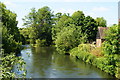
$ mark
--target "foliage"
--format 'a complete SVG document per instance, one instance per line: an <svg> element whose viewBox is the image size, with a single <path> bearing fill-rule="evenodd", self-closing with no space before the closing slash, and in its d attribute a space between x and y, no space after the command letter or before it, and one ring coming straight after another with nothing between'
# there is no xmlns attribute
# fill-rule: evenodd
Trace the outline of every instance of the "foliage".
<svg viewBox="0 0 120 80"><path fill-rule="evenodd" d="M91 17L90 16L86 16L88 17L85 17L84 22L84 26L81 28L83 33L87 35L87 39L90 43L91 42L96 40L96 36L98 29L97 31L98 27L95 20Z"/></svg>
<svg viewBox="0 0 120 80"><path fill-rule="evenodd" d="M71 25L67 27L64 27L64 29L62 29L60 33L57 34L57 40L56 38L55 42L57 49L59 52L64 54L65 53L69 52L69 50L77 46L79 46L77 45L83 42L84 43L86 37L85 36L83 37L81 32L79 32L79 26Z"/></svg>
<svg viewBox="0 0 120 80"><path fill-rule="evenodd" d="M2 22L1 20L0 24L2 27L2 47L5 51L5 53L9 53L15 51L16 52L20 52L21 46L20 48L21 42L21 36L17 26L18 21L17 23L16 18L17 15L9 10L7 10L5 5L2 3L0 3L1 9L0 7L0 11L2 11L2 16L1 14Z"/></svg>
<svg viewBox="0 0 120 80"><path fill-rule="evenodd" d="M8 53L15 51L15 52L19 52L21 48L21 43L17 42L14 40L14 36L10 34L9 33L7 29L5 29L7 28L3 26L2 29L3 27L2 32L2 48L5 49L5 52Z"/></svg>
<svg viewBox="0 0 120 80"><path fill-rule="evenodd" d="M42 40L38 39L36 41L36 46L40 47L38 46L44 46L46 42L46 40Z"/></svg>
<svg viewBox="0 0 120 80"><path fill-rule="evenodd" d="M18 21L16 21L16 19L17 15L9 10L5 8L7 7L2 3L0 3L1 9L0 7L0 12L2 12L1 15L2 21L1 21L4 26L5 28L6 26L6 30L7 29L9 34L14 35L13 38L14 38L16 42L20 42L21 38L20 40L20 35L17 25Z"/></svg>
<svg viewBox="0 0 120 80"><path fill-rule="evenodd" d="M89 52L91 52L91 45L89 44L80 44L79 46L74 48L70 50L70 55L78 58L79 59L83 60L85 62L93 65L97 67L105 72L117 77L118 78L120 78L119 76L120 74L120 57L119 59L120 55L117 54L105 55L101 57L96 57L98 56L93 55Z"/></svg>
<svg viewBox="0 0 120 80"><path fill-rule="evenodd" d="M36 27L37 22L36 21L37 12L36 12L35 8L32 8L30 13L26 16L25 17L24 19L23 17L24 24L22 25L29 27L31 26Z"/></svg>
<svg viewBox="0 0 120 80"><path fill-rule="evenodd" d="M68 15L64 14L59 17L58 22L57 20L55 24L52 28L52 39L54 40L58 39L56 38L58 33L65 27L69 26L69 23L73 21L70 20L72 20Z"/></svg>
<svg viewBox="0 0 120 80"><path fill-rule="evenodd" d="M21 36L17 26L18 21L17 23L16 19L17 15L9 10L8 10L4 4L0 2L0 12L2 12L0 16L2 19L0 23L1 28L2 26L2 32L1 30L2 36L2 48L0 50L0 55L3 55L0 58L1 62L2 61L0 65L1 69L1 78L15 78L17 77L13 70L14 66L15 65L17 64L19 68L17 69L22 71L26 68L21 68L24 67L24 61L20 58L22 57L16 57L16 54L20 52L21 49L22 39L21 40L22 36ZM23 73L23 76L25 76L25 73Z"/></svg>
<svg viewBox="0 0 120 80"><path fill-rule="evenodd" d="M84 24L84 22L83 22L85 18L85 16L83 12L81 11L77 11L72 14L72 18L74 22L75 25L78 26L83 26Z"/></svg>
<svg viewBox="0 0 120 80"><path fill-rule="evenodd" d="M43 7L37 10L39 11L36 11L35 8L32 8L30 13L26 16L25 17L24 19L23 17L24 24L25 26L33 28L31 29L30 30L29 38L31 39L32 37L32 40L31 40L33 43L34 44L36 39L45 40L46 41L44 45L47 46L51 45L52 41L52 37L51 32L53 21L52 17L53 15L49 7L45 6L46 7Z"/></svg>
<svg viewBox="0 0 120 80"><path fill-rule="evenodd" d="M60 13L56 13L54 16L54 20L56 24L57 20L58 22L61 17L62 17L62 13L58 12Z"/></svg>
<svg viewBox="0 0 120 80"><path fill-rule="evenodd" d="M94 20L96 20L98 26L102 27L106 27L107 23L107 21L102 17L98 17Z"/></svg>
<svg viewBox="0 0 120 80"><path fill-rule="evenodd" d="M108 55L113 54L119 54L120 50L120 35L119 37L120 31L118 27L120 26L116 25L109 28L109 29L106 33L106 37L105 38L106 40L103 44L103 48L104 54Z"/></svg>
<svg viewBox="0 0 120 80"><path fill-rule="evenodd" d="M52 28L52 38L54 41L58 51L61 53L61 52L65 53L69 51L71 49L78 46L80 43L84 43L94 41L96 37L97 30L97 26L96 22L93 18L89 16L85 17L83 12L81 11L77 11L75 12L74 12L72 16L66 15L68 14L63 14L63 15L59 13L58 14L57 20L55 24Z"/></svg>
<svg viewBox="0 0 120 80"><path fill-rule="evenodd" d="M1 55L1 57L2 63L0 65L2 74L1 72L1 78L14 78L25 77L26 76L25 63L21 57L16 57L14 53L7 54L3 52L5 51L1 50L2 57ZM24 72L19 75L16 74L13 70L13 69L15 65L18 65L17 69L20 71L22 71Z"/></svg>

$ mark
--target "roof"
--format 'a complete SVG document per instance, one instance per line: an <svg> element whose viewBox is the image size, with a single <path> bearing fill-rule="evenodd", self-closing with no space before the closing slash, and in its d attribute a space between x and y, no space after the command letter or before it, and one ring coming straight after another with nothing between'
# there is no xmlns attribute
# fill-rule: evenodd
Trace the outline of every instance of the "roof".
<svg viewBox="0 0 120 80"><path fill-rule="evenodd" d="M105 31L109 29L109 27L98 27L98 30L96 38L99 39L104 39L105 37Z"/></svg>

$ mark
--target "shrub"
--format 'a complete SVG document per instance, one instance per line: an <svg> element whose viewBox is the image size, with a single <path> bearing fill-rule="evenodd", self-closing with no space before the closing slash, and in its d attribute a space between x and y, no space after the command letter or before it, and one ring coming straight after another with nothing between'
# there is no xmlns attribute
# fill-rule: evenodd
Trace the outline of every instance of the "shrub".
<svg viewBox="0 0 120 80"><path fill-rule="evenodd" d="M85 62L93 65L106 72L107 73L108 73L117 77L118 78L120 78L119 75L120 77L120 55L117 54L107 55L97 57L97 56L91 54L90 51L91 53L91 48L90 44L81 44L79 45L77 46L79 47L76 47L71 50L70 51L70 55L78 58L84 61Z"/></svg>
<svg viewBox="0 0 120 80"><path fill-rule="evenodd" d="M92 64L92 63L94 60L95 56L89 53L91 48L90 44L81 44L79 45L77 46L79 47L74 48L70 51L70 55L75 56L76 56L80 59L91 64Z"/></svg>
<svg viewBox="0 0 120 80"><path fill-rule="evenodd" d="M119 33L120 35L120 30L118 30L119 28L118 27L120 26L117 25L115 25L109 28L109 29L106 33L106 37L105 38L106 40L103 44L103 48L104 54L108 55L113 54L119 54L120 50L120 45L119 47L120 43L120 37Z"/></svg>
<svg viewBox="0 0 120 80"><path fill-rule="evenodd" d="M9 53L11 54L2 55L1 59L2 61L1 65L0 63L1 73L0 72L1 76L0 77L3 78L19 78L21 75L21 77L25 77L26 76L25 63L21 57L16 57L14 53ZM13 67L16 65L18 65L17 70L22 71L24 72L18 75L13 71ZM4 54L5 54L3 49L2 51L1 49L1 53Z"/></svg>
<svg viewBox="0 0 120 80"><path fill-rule="evenodd" d="M78 44L78 49L79 51L90 52L91 48L90 44L80 44L79 46Z"/></svg>
<svg viewBox="0 0 120 80"><path fill-rule="evenodd" d="M72 25L71 26L65 27L65 28L61 30L61 32L57 34L57 39L55 41L56 46L59 53L63 53L63 54L68 52L72 49L76 47L83 41L85 41L85 37L82 37L79 31L76 26Z"/></svg>
<svg viewBox="0 0 120 80"><path fill-rule="evenodd" d="M41 46L42 47L46 45L46 40L44 40L36 39L36 44L34 45L39 46Z"/></svg>

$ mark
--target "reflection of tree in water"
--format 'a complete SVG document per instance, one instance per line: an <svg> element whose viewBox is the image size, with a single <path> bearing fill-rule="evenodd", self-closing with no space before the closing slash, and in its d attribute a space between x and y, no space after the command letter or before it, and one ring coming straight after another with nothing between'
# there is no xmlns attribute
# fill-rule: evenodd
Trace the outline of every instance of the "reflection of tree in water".
<svg viewBox="0 0 120 80"><path fill-rule="evenodd" d="M32 49L33 59L33 64L36 71L37 73L38 71L39 75L41 75L43 77L49 76L45 74L47 73L45 71L50 67L51 63L51 56L53 49L48 47L37 47Z"/></svg>
<svg viewBox="0 0 120 80"><path fill-rule="evenodd" d="M75 65L74 64L70 59L68 55L55 54L57 53L55 51L52 56L52 58L54 58L52 61L52 62L56 67L56 69L64 70L67 69L65 70L69 69L68 70L73 68ZM60 67L64 67L65 68L60 68Z"/></svg>
<svg viewBox="0 0 120 80"><path fill-rule="evenodd" d="M76 73L72 75L74 75L77 76L75 75L82 76L88 76L92 77L93 74L95 74L94 77L97 77L95 76L99 77L102 76L100 77L107 78L105 77L111 78L111 76L107 74L93 66L89 64L85 63L82 61L75 58L71 56L56 54L56 53L55 51L52 56L53 60L52 59L53 67L54 69L65 72L65 74L69 74Z"/></svg>
<svg viewBox="0 0 120 80"><path fill-rule="evenodd" d="M108 74L104 72L92 65L84 62L81 60L77 59L73 57L70 57L71 61L72 61L76 64L78 68L82 69L84 72L88 73L90 69L91 71L92 69L93 73L99 74L99 76L101 76L103 78L114 78Z"/></svg>

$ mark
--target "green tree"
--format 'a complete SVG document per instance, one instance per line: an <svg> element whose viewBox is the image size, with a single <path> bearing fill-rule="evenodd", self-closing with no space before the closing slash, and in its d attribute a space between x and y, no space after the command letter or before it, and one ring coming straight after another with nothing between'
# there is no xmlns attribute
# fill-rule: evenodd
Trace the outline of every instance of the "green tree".
<svg viewBox="0 0 120 80"><path fill-rule="evenodd" d="M0 55L2 55L0 59L2 61L0 65L1 75L0 77L3 78L13 78L18 77L14 74L16 73L12 71L15 64L16 66L16 64L20 66L17 68L21 71L26 68L22 68L24 63L24 61L20 58L22 57L16 57L16 54L20 52L21 48L21 36L17 26L18 21L17 23L16 18L17 15L11 11L7 9L5 5L4 4L0 2L0 12L3 12L0 14L0 18L2 19L0 23L0 29L2 26L1 34L2 32L2 48L0 50ZM23 75L25 76L25 72Z"/></svg>
<svg viewBox="0 0 120 80"><path fill-rule="evenodd" d="M60 33L57 34L57 39L56 37L55 43L57 48L57 52L58 51L63 54L65 53L69 53L70 49L71 49L77 46L81 43L87 42L85 41L86 39L86 35L82 33L81 34L80 27L81 26L76 26L73 24L69 25L71 26L65 27L63 28Z"/></svg>
<svg viewBox="0 0 120 80"><path fill-rule="evenodd" d="M84 22L85 17L84 13L81 11L77 11L73 13L71 17L72 17L75 25L78 26L83 26L84 25L83 20Z"/></svg>
<svg viewBox="0 0 120 80"><path fill-rule="evenodd" d="M105 27L106 27L107 23L107 21L102 17L98 17L94 20L96 20L98 26Z"/></svg>
<svg viewBox="0 0 120 80"><path fill-rule="evenodd" d="M69 26L73 21L72 22L73 19L69 16L67 14L63 14L58 20L54 26L52 28L52 39L55 40L57 36L58 33L65 27Z"/></svg>
<svg viewBox="0 0 120 80"><path fill-rule="evenodd" d="M54 18L54 24L56 24L62 16L62 13L58 12L60 13L57 13L55 14L53 20Z"/></svg>
<svg viewBox="0 0 120 80"><path fill-rule="evenodd" d="M30 44L34 44L36 39L38 38L38 35L36 35L38 31L37 30L38 24L39 26L37 19L38 15L37 17L37 12L35 8L32 8L30 13L26 16L25 17L24 19L23 17L24 24L22 25L28 27L26 29L21 31L22 32L26 31L25 35L26 33L27 42L32 43ZM30 28L29 29L29 27L30 27ZM24 35L24 34L23 33L23 35Z"/></svg>
<svg viewBox="0 0 120 80"><path fill-rule="evenodd" d="M86 34L87 38L87 39L90 43L90 41L95 41L96 40L96 36L98 27L95 20L91 17L90 16L86 16L88 17L85 17L84 22L84 26L81 28L82 32Z"/></svg>
<svg viewBox="0 0 120 80"><path fill-rule="evenodd" d="M5 49L5 53L15 52L14 51L20 52L21 46L20 47L21 43L21 40L20 33L17 26L18 21L16 21L16 19L17 15L11 11L7 9L5 5L2 3L0 3L1 9L0 7L0 12L3 12L1 14L2 22L1 20L0 24L2 27L2 48Z"/></svg>
<svg viewBox="0 0 120 80"><path fill-rule="evenodd" d="M20 33L22 38L22 42L25 44L29 43L29 29L25 28L19 28Z"/></svg>
<svg viewBox="0 0 120 80"><path fill-rule="evenodd" d="M38 31L39 29L38 33L39 31L39 35L38 36L40 40L46 40L45 45L49 46L50 44L51 46L52 40L52 34L51 32L52 28L53 20L52 16L53 18L53 13L52 13L50 8L46 6L44 7L43 7L37 10L39 11L37 12L38 18L37 16L38 23L40 23L37 29Z"/></svg>
<svg viewBox="0 0 120 80"><path fill-rule="evenodd" d="M34 40L38 39L47 41L43 43L47 46L51 45L52 41L52 36L51 32L53 21L53 14L50 9L50 8L46 6L44 7L43 7L37 10L39 11L36 11L35 8L32 8L30 13L26 16L25 17L23 20L25 23L23 24L29 27L36 27L33 29L31 29L30 37L33 38L34 36Z"/></svg>
<svg viewBox="0 0 120 80"><path fill-rule="evenodd" d="M118 25L116 25L111 27L110 27L108 31L107 30L105 39L106 40L103 44L103 48L104 54L110 55L111 54L120 54L119 51L120 53L120 29Z"/></svg>
<svg viewBox="0 0 120 80"><path fill-rule="evenodd" d="M85 17L83 12L81 11L78 11L74 12L72 16L70 16L66 14L65 14L61 16L60 17L52 29L52 37L55 42L56 48L57 46L57 50L61 53L63 52L64 53L69 52L69 50L73 48L78 46L79 44L93 41L95 40L97 31L97 26L96 22L93 18L89 16Z"/></svg>
<svg viewBox="0 0 120 80"><path fill-rule="evenodd" d="M30 27L36 27L37 22L36 18L37 20L37 13L35 9L36 8L32 8L30 13L26 16L24 17L26 18L23 18L24 23L23 26Z"/></svg>

